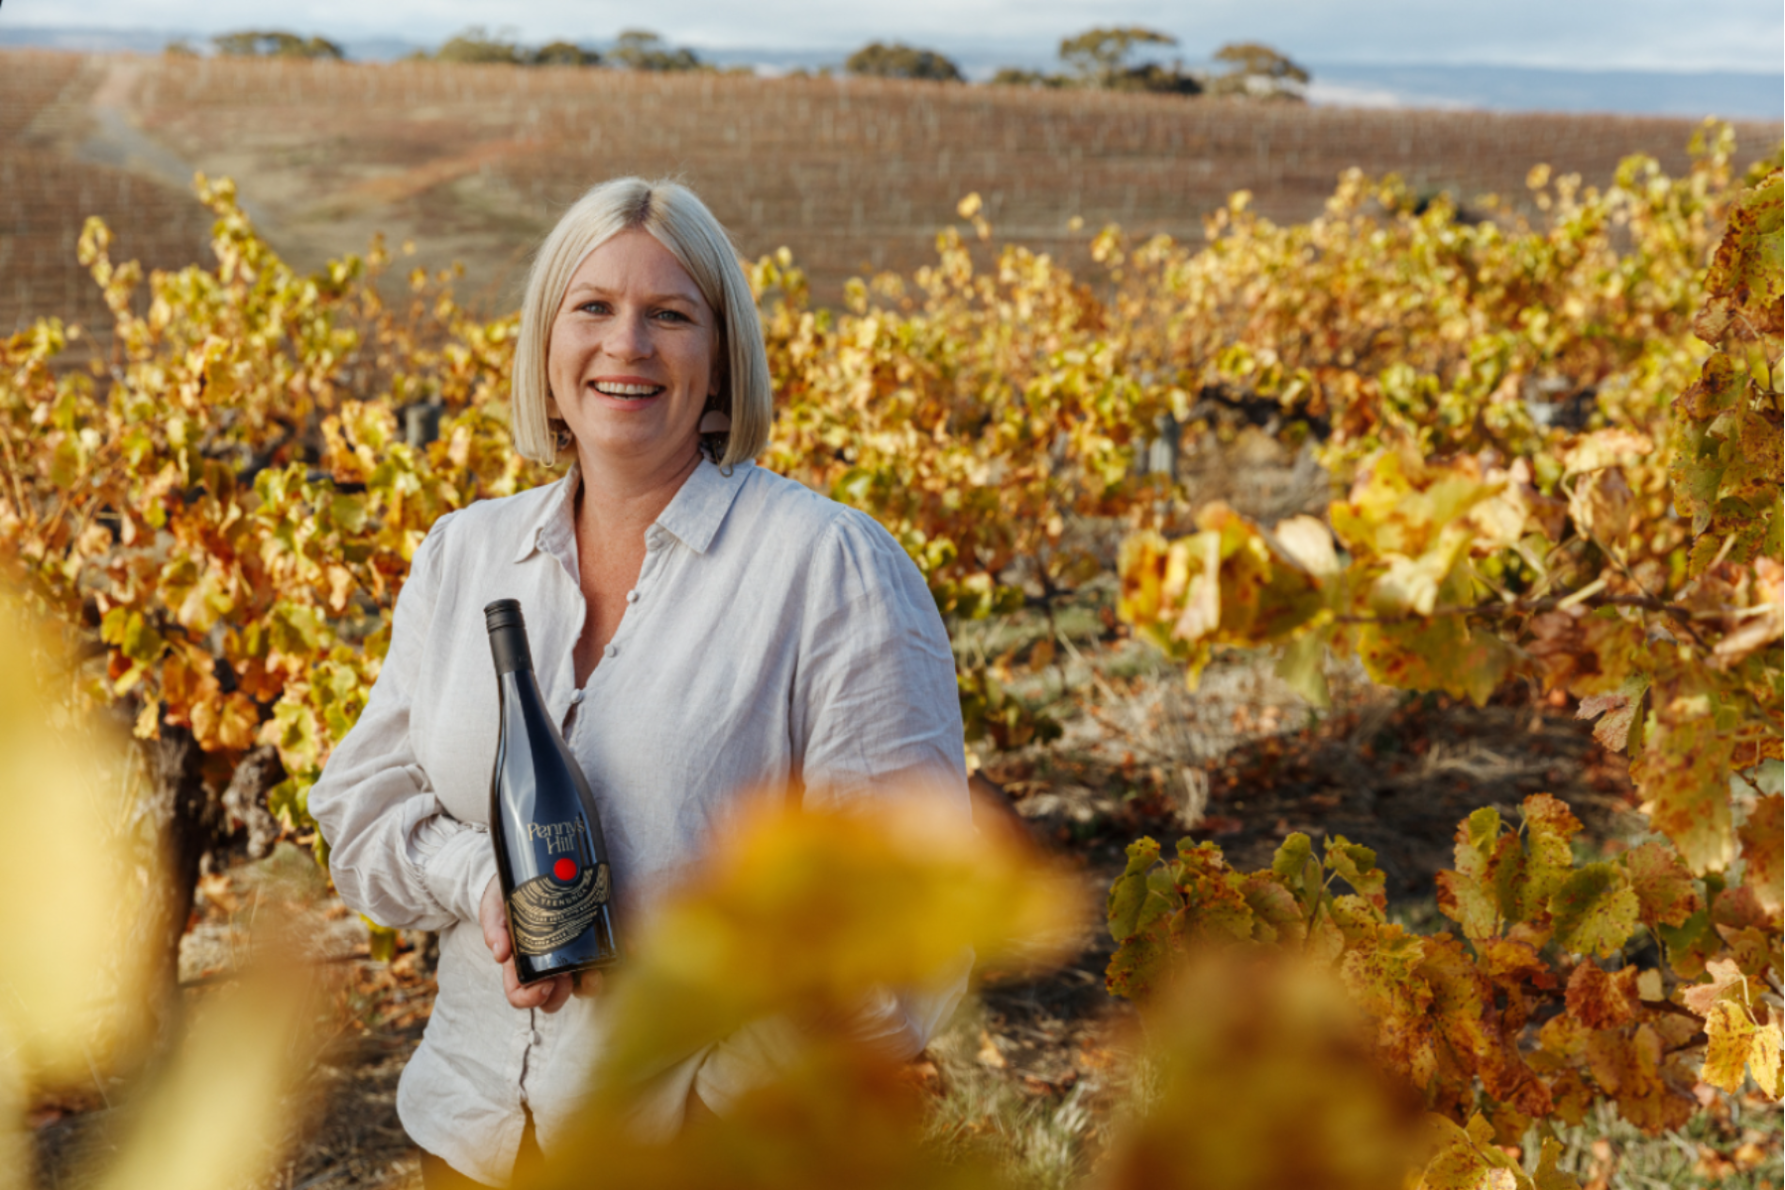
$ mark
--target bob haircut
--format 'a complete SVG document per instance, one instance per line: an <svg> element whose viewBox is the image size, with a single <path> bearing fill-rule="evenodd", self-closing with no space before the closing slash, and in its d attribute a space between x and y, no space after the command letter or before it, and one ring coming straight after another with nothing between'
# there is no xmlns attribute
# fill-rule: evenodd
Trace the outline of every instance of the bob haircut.
<svg viewBox="0 0 1785 1190"><path fill-rule="evenodd" d="M727 467L754 457L766 447L773 414L769 366L753 295L735 249L723 227L694 193L678 183L623 177L594 186L569 208L546 238L528 274L512 378L514 447L528 460L546 464L556 461L563 424L550 391L548 357L551 329L574 272L590 252L621 232L642 228L660 242L685 269L718 319L720 392L732 425L714 462Z"/></svg>

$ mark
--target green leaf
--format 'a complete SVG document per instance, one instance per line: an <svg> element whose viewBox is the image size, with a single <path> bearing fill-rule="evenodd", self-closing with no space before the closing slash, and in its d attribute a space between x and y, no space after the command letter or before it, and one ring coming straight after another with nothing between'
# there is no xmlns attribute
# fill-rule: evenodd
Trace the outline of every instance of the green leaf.
<svg viewBox="0 0 1785 1190"><path fill-rule="evenodd" d="M1284 648L1276 667L1276 674L1296 693L1314 707L1325 709L1331 706L1330 694L1324 672L1328 644L1335 633L1331 625L1295 636Z"/></svg>
<svg viewBox="0 0 1785 1190"><path fill-rule="evenodd" d="M1709 906L1702 906L1677 927L1658 922L1653 929L1665 947L1668 963L1681 979L1694 979L1704 973L1706 960L1721 948L1721 941L1714 930Z"/></svg>
<svg viewBox="0 0 1785 1190"><path fill-rule="evenodd" d="M1131 843L1126 850L1127 866L1112 884L1107 900L1107 919L1110 935L1118 943L1140 932L1144 922L1157 914L1157 909L1149 909L1149 899L1152 893L1148 886L1147 875L1157 864L1160 852L1160 845L1148 836Z"/></svg>
<svg viewBox="0 0 1785 1190"><path fill-rule="evenodd" d="M1272 873L1298 889L1305 876L1307 864L1312 855L1312 842L1307 834L1300 832L1292 832L1282 842L1273 857Z"/></svg>
<svg viewBox="0 0 1785 1190"><path fill-rule="evenodd" d="M1325 866L1347 882L1357 894L1381 907L1385 904L1385 874L1375 867L1376 853L1368 847L1351 843L1342 836L1335 836L1326 842Z"/></svg>
<svg viewBox="0 0 1785 1190"><path fill-rule="evenodd" d="M1555 892L1570 876L1574 869L1572 839L1582 829L1582 825L1565 803L1547 794L1537 794L1527 798L1521 807L1524 825L1526 855L1520 899L1521 915L1525 920L1531 920L1547 910Z"/></svg>
<svg viewBox="0 0 1785 1190"><path fill-rule="evenodd" d="M1129 845L1127 868L1111 887L1108 906L1109 928L1118 945L1106 969L1106 986L1110 994L1140 1000L1148 998L1166 979L1175 956L1171 940L1171 925L1184 906L1170 873L1158 865L1159 845L1148 837Z"/></svg>
<svg viewBox="0 0 1785 1190"><path fill-rule="evenodd" d="M1307 930L1302 908L1290 891L1270 874L1261 872L1245 877L1239 888L1252 914L1254 939L1266 943L1293 944L1306 940Z"/></svg>
<svg viewBox="0 0 1785 1190"><path fill-rule="evenodd" d="M1570 952L1608 957L1619 950L1638 926L1640 909L1638 900L1623 869L1611 863L1595 863L1584 866L1568 877L1552 895L1549 905L1556 941Z"/></svg>
<svg viewBox="0 0 1785 1190"><path fill-rule="evenodd" d="M116 643L123 654L131 660L146 666L153 665L159 661L166 648L165 639L140 613L133 610L126 615Z"/></svg>
<svg viewBox="0 0 1785 1190"><path fill-rule="evenodd" d="M1271 871L1283 885L1301 903L1304 919L1311 915L1324 893L1324 884L1321 874L1321 864L1314 858L1311 839L1303 832L1293 832L1287 836L1274 854Z"/></svg>

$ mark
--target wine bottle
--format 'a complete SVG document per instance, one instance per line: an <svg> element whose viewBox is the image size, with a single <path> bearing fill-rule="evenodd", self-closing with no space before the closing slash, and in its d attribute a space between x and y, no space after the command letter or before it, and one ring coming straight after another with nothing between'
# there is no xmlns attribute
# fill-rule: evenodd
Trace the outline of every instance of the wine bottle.
<svg viewBox="0 0 1785 1190"><path fill-rule="evenodd" d="M491 789L490 825L518 980L524 985L554 976L609 965L620 957L609 904L613 877L598 815L587 781L546 709L536 679L519 601L503 598L484 607L499 686L499 735Z"/></svg>

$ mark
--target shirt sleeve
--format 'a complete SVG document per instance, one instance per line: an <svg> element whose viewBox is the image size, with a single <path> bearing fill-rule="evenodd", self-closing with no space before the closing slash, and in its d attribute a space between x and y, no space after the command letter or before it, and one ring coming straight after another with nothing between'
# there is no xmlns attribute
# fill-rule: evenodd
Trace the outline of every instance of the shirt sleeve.
<svg viewBox="0 0 1785 1190"><path fill-rule="evenodd" d="M806 805L840 804L861 796L895 796L907 790L944 797L959 810L962 829L971 829L962 725L953 649L935 602L917 567L884 528L857 510L843 509L815 555L808 580L791 715Z"/></svg>
<svg viewBox="0 0 1785 1190"><path fill-rule="evenodd" d="M928 589L914 563L880 525L854 510L843 510L817 552L809 574L792 718L806 806L837 806L865 799L918 793L940 798L959 811L959 831L973 831L954 660L947 632ZM880 989L865 997L845 1026L850 1035L896 1061L914 1058L950 1016L966 990L974 957L970 948L927 989ZM782 1017L755 1022L718 1043L701 1066L693 1085L707 1106L723 1115L742 1093L775 1077L784 1056L798 1050L799 1027Z"/></svg>
<svg viewBox="0 0 1785 1190"><path fill-rule="evenodd" d="M450 515L439 520L417 550L393 612L391 646L358 721L330 756L309 797L309 809L328 844L330 876L345 903L385 927L439 930L460 921L475 921L484 888L497 870L487 829L455 819L444 810L417 759L409 736L412 699L442 577L442 536Z"/></svg>

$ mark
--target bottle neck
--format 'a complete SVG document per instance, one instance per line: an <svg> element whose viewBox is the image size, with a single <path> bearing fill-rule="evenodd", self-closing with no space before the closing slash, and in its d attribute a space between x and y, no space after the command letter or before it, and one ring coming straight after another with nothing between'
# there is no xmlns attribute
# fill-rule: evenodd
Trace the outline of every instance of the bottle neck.
<svg viewBox="0 0 1785 1190"><path fill-rule="evenodd" d="M519 624L500 626L490 631L489 636L496 669L498 676L513 672L532 672L533 665L524 628Z"/></svg>

